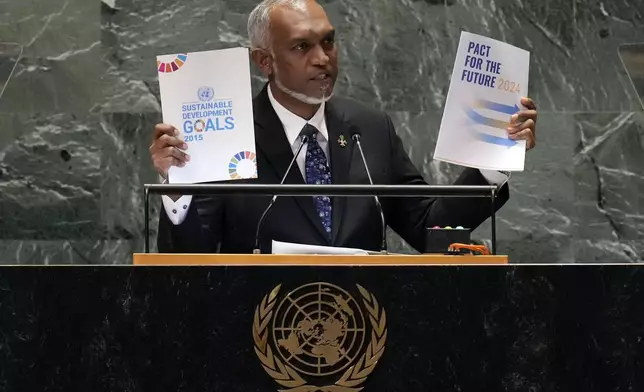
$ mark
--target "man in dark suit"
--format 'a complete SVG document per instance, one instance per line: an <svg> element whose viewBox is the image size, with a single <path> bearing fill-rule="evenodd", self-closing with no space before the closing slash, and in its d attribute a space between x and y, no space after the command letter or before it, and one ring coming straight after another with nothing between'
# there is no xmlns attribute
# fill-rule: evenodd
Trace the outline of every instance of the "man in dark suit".
<svg viewBox="0 0 644 392"><path fill-rule="evenodd" d="M427 184L408 157L388 115L349 100L332 97L337 73L337 52L334 30L321 6L313 0L265 0L254 9L249 18L248 29L253 48L252 59L270 81L253 100L257 154L258 179L237 181L272 184L279 183L299 145L301 131L312 135L287 177L286 184L368 184L368 179L358 151L349 138L358 129L374 184ZM255 228L270 198L238 195L211 197L173 196L164 196L159 225L158 246L160 252L251 253L254 247ZM280 197L266 220L262 233L262 251L269 251L271 240L317 245L324 245L379 250L381 241L380 218L373 198ZM418 251L424 251L424 233L427 226L459 225L474 229L489 217L489 202L484 199L439 198L381 198L387 224ZM150 150L153 162L160 175L165 178L170 165L184 166L190 162L187 147L178 136L178 131L172 125L158 124ZM535 146L536 108L531 100L524 98L521 103L529 109L514 114L509 132L511 138L527 140L528 149ZM467 168L455 183L461 185L486 185L503 181L503 175ZM500 190L497 210L510 198L506 182Z"/></svg>

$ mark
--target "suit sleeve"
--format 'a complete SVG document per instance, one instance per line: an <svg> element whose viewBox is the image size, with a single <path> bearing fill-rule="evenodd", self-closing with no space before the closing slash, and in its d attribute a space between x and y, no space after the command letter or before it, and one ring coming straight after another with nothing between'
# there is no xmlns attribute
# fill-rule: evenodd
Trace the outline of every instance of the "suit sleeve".
<svg viewBox="0 0 644 392"><path fill-rule="evenodd" d="M157 241L157 245L159 253L217 253L221 242L224 207L223 197L194 196L187 213L185 220L180 224L176 225L171 222L164 208L161 208Z"/></svg>
<svg viewBox="0 0 644 392"><path fill-rule="evenodd" d="M425 227L442 226L461 226L473 230L491 216L491 202L489 198L421 198L393 198L388 201L385 213L389 226L419 252L423 252L425 247ZM388 130L391 148L389 180L391 184L400 185L426 185L426 182L410 160L399 137L396 133L390 117L386 115L386 122ZM490 185L477 169L466 168L453 185ZM501 189L496 199L495 206L496 211L509 199L509 188L506 183Z"/></svg>

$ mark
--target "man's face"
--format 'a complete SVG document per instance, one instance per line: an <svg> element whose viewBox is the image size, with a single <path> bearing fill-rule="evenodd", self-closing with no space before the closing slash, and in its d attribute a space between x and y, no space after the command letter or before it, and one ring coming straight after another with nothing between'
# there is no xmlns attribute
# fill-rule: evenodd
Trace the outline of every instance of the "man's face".
<svg viewBox="0 0 644 392"><path fill-rule="evenodd" d="M275 7L271 13L271 22L270 27L272 63L272 76L278 85L299 95L315 99L322 99L331 95L337 76L337 52L335 42L335 32L321 6L314 1L309 1L301 10L283 6Z"/></svg>

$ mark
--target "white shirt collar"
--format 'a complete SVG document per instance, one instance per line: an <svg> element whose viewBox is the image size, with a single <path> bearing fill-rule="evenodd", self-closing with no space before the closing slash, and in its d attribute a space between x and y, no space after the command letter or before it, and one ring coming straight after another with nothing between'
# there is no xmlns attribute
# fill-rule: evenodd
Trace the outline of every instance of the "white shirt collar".
<svg viewBox="0 0 644 392"><path fill-rule="evenodd" d="M312 118L308 121L291 112L278 102L273 95L269 83L268 92L269 100L282 124L289 142L291 146L294 146L303 127L308 123L315 127L319 132L318 138L321 136L328 141L328 133L325 120L325 103L322 103L317 111Z"/></svg>

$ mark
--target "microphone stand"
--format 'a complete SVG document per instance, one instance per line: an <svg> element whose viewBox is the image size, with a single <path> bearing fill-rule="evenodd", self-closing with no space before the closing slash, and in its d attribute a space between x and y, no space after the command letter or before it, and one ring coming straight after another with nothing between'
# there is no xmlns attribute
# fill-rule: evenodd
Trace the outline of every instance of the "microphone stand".
<svg viewBox="0 0 644 392"><path fill-rule="evenodd" d="M382 239L380 253L387 254L388 252L387 248L386 229L386 223L383 210L381 204L377 195L374 195L374 198L376 206L380 215L381 223L381 237ZM360 154L370 185L374 185L369 170L360 141L360 134L356 132L352 136L352 138L355 142L358 147Z"/></svg>
<svg viewBox="0 0 644 392"><path fill-rule="evenodd" d="M256 229L255 246L253 250L253 254L261 254L260 243L260 233L266 218L268 214L278 197L278 195L274 195L270 201L267 207L261 216ZM302 149L308 142L311 136L307 133L302 133L300 137L301 142L288 167L282 179L281 180L280 185L284 184L285 181Z"/></svg>

